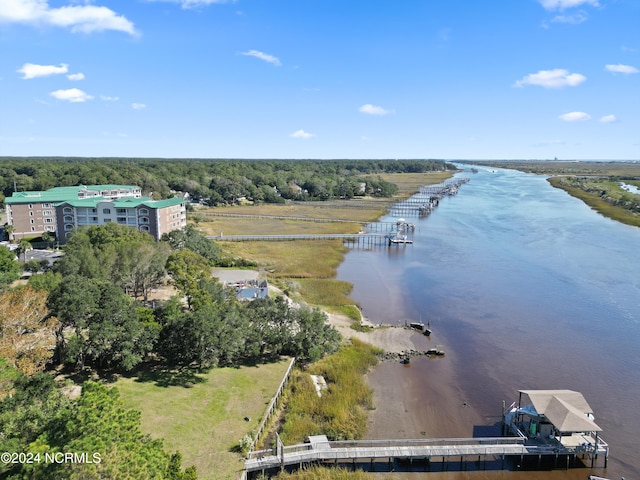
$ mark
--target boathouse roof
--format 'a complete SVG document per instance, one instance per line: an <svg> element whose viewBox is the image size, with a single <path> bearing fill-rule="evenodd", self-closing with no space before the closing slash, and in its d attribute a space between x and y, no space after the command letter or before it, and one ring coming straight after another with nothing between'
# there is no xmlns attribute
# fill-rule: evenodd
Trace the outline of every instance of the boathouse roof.
<svg viewBox="0 0 640 480"><path fill-rule="evenodd" d="M602 430L593 420L593 411L581 393L570 390L520 390L520 393L526 394L531 401L537 413L544 416L561 432L593 432Z"/></svg>

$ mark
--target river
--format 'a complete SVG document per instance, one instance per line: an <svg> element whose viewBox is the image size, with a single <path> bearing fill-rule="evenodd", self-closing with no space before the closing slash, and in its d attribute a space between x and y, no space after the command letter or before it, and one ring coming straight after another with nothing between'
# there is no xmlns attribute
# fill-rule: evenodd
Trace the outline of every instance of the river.
<svg viewBox="0 0 640 480"><path fill-rule="evenodd" d="M504 399L508 404L517 399L518 389L570 389L582 392L594 411L595 419L611 449L608 468L593 472L609 478L640 478L640 233L640 229L606 219L563 191L550 186L544 177L511 170L479 168L479 173L461 172L472 179L454 197L444 198L428 218L406 218L416 224L414 244L372 250L351 250L339 270L338 279L354 283L352 298L362 306L368 319L377 323L404 323L405 319L428 321L433 331L433 341L445 346L447 363L460 391L490 425L494 424ZM431 363L416 361L404 372L415 389ZM553 478L586 478L584 471L553 472ZM485 478L502 478L498 472ZM382 221L396 221L395 217L384 217Z"/></svg>

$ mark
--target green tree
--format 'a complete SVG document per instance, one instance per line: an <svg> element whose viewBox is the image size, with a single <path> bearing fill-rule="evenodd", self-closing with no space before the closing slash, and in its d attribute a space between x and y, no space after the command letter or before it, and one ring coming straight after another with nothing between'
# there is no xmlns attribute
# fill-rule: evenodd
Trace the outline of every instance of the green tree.
<svg viewBox="0 0 640 480"><path fill-rule="evenodd" d="M189 249L183 249L169 255L166 266L167 271L171 277L171 283L186 297L187 303L189 308L196 308L194 301L201 296L201 286L204 281L211 278L209 262L205 258Z"/></svg>
<svg viewBox="0 0 640 480"><path fill-rule="evenodd" d="M187 248L207 259L211 265L215 265L221 255L221 250L217 244L198 231L194 225L190 224L182 229L173 231L163 235L162 240L170 245L172 249L178 251Z"/></svg>
<svg viewBox="0 0 640 480"><path fill-rule="evenodd" d="M4 226L4 231L7 236L7 239L11 242L9 243L13 243L14 238L13 237L13 232L15 231L15 227L11 224L5 223Z"/></svg>
<svg viewBox="0 0 640 480"><path fill-rule="evenodd" d="M14 253L6 248L0 246L0 288L7 285L20 278L20 274L22 271L22 265L17 261Z"/></svg>

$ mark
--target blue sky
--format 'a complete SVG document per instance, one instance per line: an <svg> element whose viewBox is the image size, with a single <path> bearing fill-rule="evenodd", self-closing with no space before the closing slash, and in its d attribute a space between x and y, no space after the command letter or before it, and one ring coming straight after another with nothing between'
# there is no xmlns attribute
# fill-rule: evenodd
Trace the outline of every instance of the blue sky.
<svg viewBox="0 0 640 480"><path fill-rule="evenodd" d="M17 0L0 0L0 155L29 156L267 158L615 159L640 159L640 0Z"/></svg>

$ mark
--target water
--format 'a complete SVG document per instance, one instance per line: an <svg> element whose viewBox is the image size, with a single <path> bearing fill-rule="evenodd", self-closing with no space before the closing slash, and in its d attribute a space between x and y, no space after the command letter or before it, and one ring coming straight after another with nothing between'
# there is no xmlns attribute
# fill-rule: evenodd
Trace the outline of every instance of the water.
<svg viewBox="0 0 640 480"><path fill-rule="evenodd" d="M495 417L503 400L517 400L517 389L571 389L581 391L593 409L604 439L610 444L609 468L605 472L609 478L640 478L640 263L640 229L626 226L600 216L580 201L553 187L542 177L498 168L496 173L481 169L478 174L463 173L472 180L461 187L459 195L444 199L428 218L406 220L416 222L415 244L382 250L349 252L337 278L354 283L353 299L363 306L366 317L377 323L404 323L404 319L430 321L438 343L444 344L461 390L488 420ZM559 478L583 478L585 473L568 472Z"/></svg>

